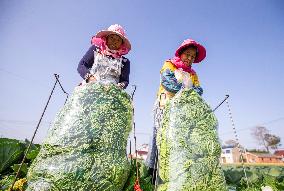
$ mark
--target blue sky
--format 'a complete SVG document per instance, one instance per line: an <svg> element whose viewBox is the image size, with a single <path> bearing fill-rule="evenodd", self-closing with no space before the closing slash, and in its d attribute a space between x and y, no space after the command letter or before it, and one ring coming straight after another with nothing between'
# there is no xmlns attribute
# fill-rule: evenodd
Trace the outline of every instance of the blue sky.
<svg viewBox="0 0 284 191"><path fill-rule="evenodd" d="M203 0L199 1L134 1L128 0L110 1L41 1L31 0L27 1L1 0L0 5L0 78L1 85L0 102L0 136L22 139L30 138L43 109L54 82L53 74L58 73L65 89L70 93L81 80L76 70L79 61L90 45L90 39L97 31L107 28L110 24L118 23L125 27L128 36L132 44L132 50L128 56L131 62L130 87L126 90L131 93L131 85L135 84L138 88L135 95L135 119L137 127L138 144L148 143L152 129L152 119L151 112L159 82L159 71L164 61L173 56L175 50L184 39L189 38L195 39L207 48L207 58L201 63L193 66L199 76L204 92L203 98L214 108L228 93L230 96L229 101L241 144L250 148L259 147L250 135L252 128L257 125L263 125L284 140L284 84L283 79L284 63L284 25L283 0L248 0L228 1L224 0L208 1ZM58 110L62 107L65 97L58 86L57 88L35 140L40 143L45 135L50 123ZM232 128L226 106L222 105L216 112L219 122L219 134L222 141L234 138Z"/></svg>

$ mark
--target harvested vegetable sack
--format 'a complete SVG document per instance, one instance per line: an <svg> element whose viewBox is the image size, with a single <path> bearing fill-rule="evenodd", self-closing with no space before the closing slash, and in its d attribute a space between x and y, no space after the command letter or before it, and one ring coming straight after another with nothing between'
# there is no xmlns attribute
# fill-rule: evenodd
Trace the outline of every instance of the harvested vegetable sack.
<svg viewBox="0 0 284 191"><path fill-rule="evenodd" d="M126 157L126 151L127 139L132 127L132 122L133 110L130 96L124 91L114 85L101 85L97 83L89 83L83 86L76 87L74 92L63 108L57 115L54 122L49 131L47 137L44 141L40 152L28 172L28 190L38 190L42 191L49 190L84 190L89 191L93 190L100 191L121 191L129 173L130 166Z"/></svg>
<svg viewBox="0 0 284 191"><path fill-rule="evenodd" d="M221 147L218 140L217 129L217 120L211 109L197 93L191 89L183 89L172 98L166 105L161 127L159 130L157 139L159 150L159 182L158 191L217 191L215 190L222 191L227 190L223 173L220 166L219 159L221 152Z"/></svg>

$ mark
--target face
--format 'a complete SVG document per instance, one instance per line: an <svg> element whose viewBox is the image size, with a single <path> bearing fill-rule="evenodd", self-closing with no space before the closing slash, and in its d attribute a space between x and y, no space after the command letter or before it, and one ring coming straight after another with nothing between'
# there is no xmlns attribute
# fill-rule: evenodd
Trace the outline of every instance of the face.
<svg viewBox="0 0 284 191"><path fill-rule="evenodd" d="M119 36L115 34L111 34L107 36L106 39L106 45L107 45L109 49L114 50L118 50L121 46L123 42L122 38Z"/></svg>
<svg viewBox="0 0 284 191"><path fill-rule="evenodd" d="M187 65L188 66L190 66L194 61L196 57L197 53L197 51L195 47L190 47L186 49L181 53L180 57L183 63Z"/></svg>

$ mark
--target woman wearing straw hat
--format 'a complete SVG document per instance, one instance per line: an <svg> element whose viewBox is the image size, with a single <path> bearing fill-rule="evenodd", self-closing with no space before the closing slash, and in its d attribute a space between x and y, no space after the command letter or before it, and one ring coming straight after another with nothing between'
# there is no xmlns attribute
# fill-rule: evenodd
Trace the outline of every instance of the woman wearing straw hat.
<svg viewBox="0 0 284 191"><path fill-rule="evenodd" d="M41 149L40 153L29 169L28 178L29 181L28 190L90 190L103 191L108 190L119 191L123 188L129 174L130 168L125 151L127 143L127 138L132 128L133 114L133 110L131 97L122 89L127 87L129 80L129 69L130 61L122 56L126 54L131 50L130 43L126 37L122 27L116 24L111 26L106 30L100 31L92 39L92 45L81 60L78 67L78 71L84 79L84 83L80 86L75 87L74 91L62 108L57 114Z"/></svg>
<svg viewBox="0 0 284 191"><path fill-rule="evenodd" d="M192 68L192 63L200 63L206 56L206 49L202 45L191 39L186 39L180 46L176 51L173 58L166 61L165 62L160 72L161 76L161 82L158 93L158 98L162 97L160 101L164 103L171 98L183 87L192 88L198 92L202 96L203 90L200 85L197 74Z"/></svg>
<svg viewBox="0 0 284 191"><path fill-rule="evenodd" d="M121 88L125 89L129 82L130 65L130 61L122 55L126 55L131 49L131 45L129 41L126 36L125 31L122 26L116 24L112 25L106 30L99 31L96 35L92 37L92 45L80 61L77 70L82 78L85 78L82 84L87 83L95 82L107 84L108 83L112 83L116 84Z"/></svg>
<svg viewBox="0 0 284 191"><path fill-rule="evenodd" d="M157 154L156 135L159 128L162 117L164 105L165 105L167 101L174 97L177 92L183 88L191 88L195 90L200 96L204 92L200 85L197 74L192 68L192 64L201 62L206 56L206 49L202 45L195 41L191 39L186 39L177 49L173 58L166 60L160 72L160 76L161 80L159 89L157 95L157 100L155 104L154 111L154 122L153 137L150 151L147 158L147 164L149 168L150 173L154 175L152 181L155 181L155 170L157 167Z"/></svg>

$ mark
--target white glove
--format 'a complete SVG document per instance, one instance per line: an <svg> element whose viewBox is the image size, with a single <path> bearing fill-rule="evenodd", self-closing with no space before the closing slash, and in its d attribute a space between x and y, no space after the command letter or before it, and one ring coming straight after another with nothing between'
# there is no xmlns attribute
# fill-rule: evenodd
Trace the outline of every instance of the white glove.
<svg viewBox="0 0 284 191"><path fill-rule="evenodd" d="M187 74L189 73L185 74L183 78L183 82L182 83L184 88L190 88L188 89L192 88L193 84L192 80L189 74Z"/></svg>
<svg viewBox="0 0 284 191"><path fill-rule="evenodd" d="M178 69L174 71L175 76L178 82L183 84L181 85L185 88L190 88L188 89L192 88L193 84L192 80L191 79L190 74L186 72L181 69Z"/></svg>
<svg viewBox="0 0 284 191"><path fill-rule="evenodd" d="M178 69L174 71L174 72L175 77L179 83L182 83L183 79L183 74L184 76L182 69Z"/></svg>
<svg viewBox="0 0 284 191"><path fill-rule="evenodd" d="M122 89L124 89L125 85L124 83L118 83L117 86Z"/></svg>

